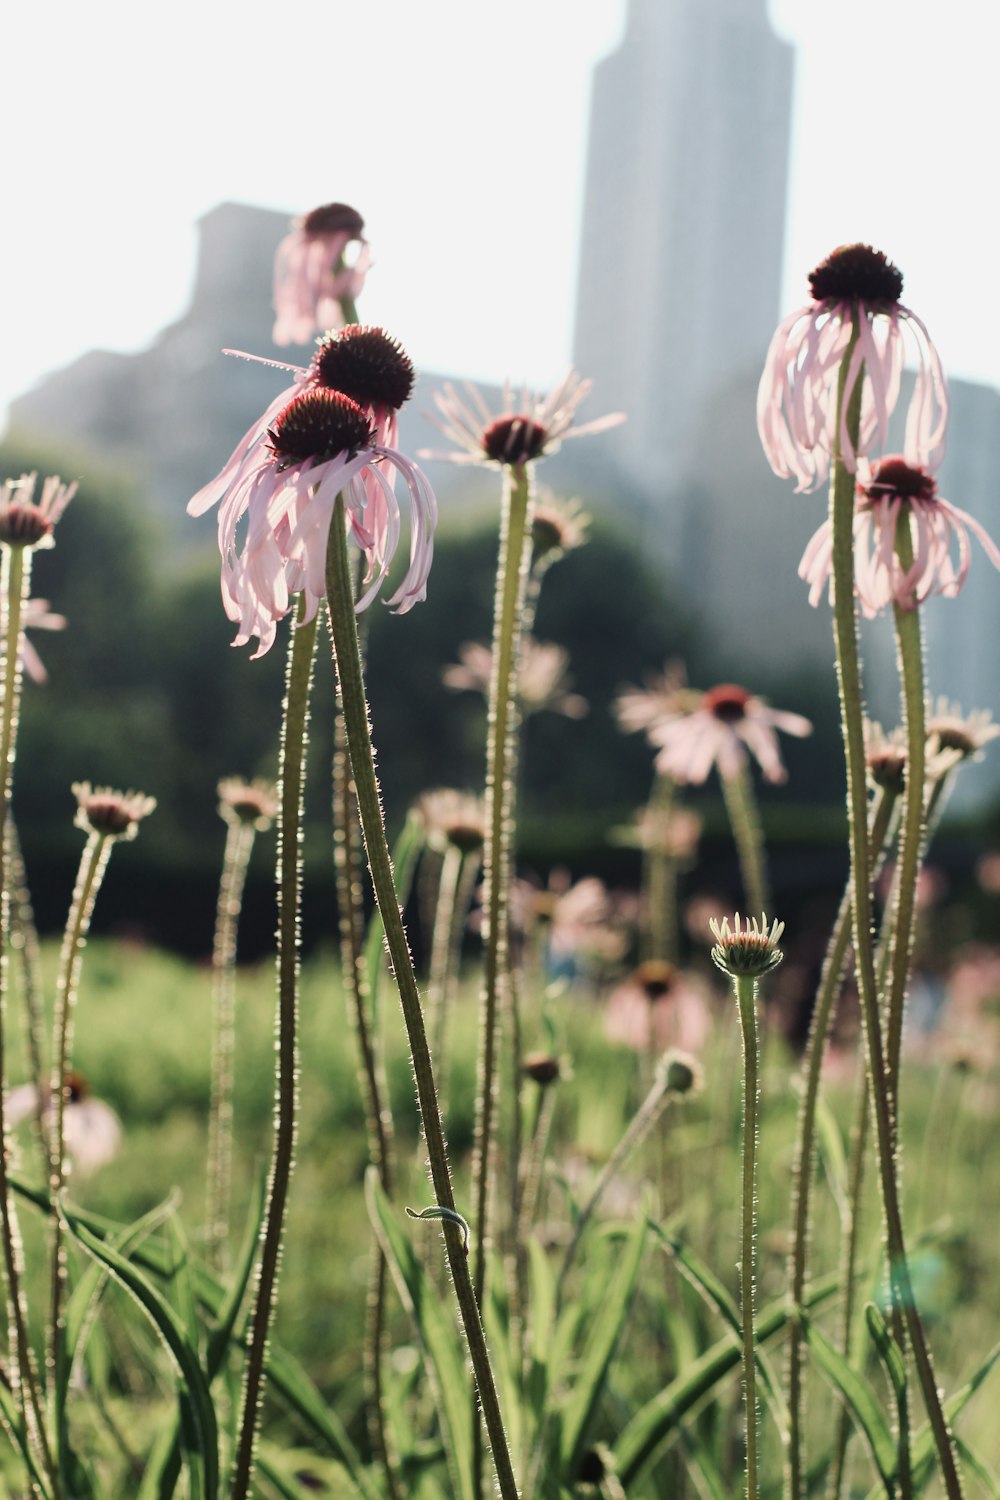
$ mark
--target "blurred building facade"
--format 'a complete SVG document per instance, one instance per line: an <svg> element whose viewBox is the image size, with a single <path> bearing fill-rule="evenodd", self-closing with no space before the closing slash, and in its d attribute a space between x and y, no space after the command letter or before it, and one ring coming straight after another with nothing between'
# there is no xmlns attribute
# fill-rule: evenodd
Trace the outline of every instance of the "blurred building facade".
<svg viewBox="0 0 1000 1500"><path fill-rule="evenodd" d="M622 43L595 70L580 253L574 358L596 389L581 418L617 408L628 413L628 424L597 439L568 444L545 467L545 481L613 515L663 567L664 587L683 593L734 680L806 670L833 676L829 611L809 609L797 569L802 550L825 513L823 496L799 496L770 473L755 435L755 391L769 339L779 317L794 63L792 48L771 29L765 0L629 0ZM270 283L274 249L287 227L287 215L225 203L202 217L197 275L189 309L146 350L132 355L91 352L12 404L11 430L87 447L134 464L177 545L202 546L210 517L197 526L183 520L185 500L221 465L249 422L275 395L275 370L218 355L222 347L270 349ZM961 606L934 600L926 612L932 689L973 708L997 703L997 674L988 649L1000 626L1000 583L984 558L975 556ZM949 450L940 477L941 490L1000 538L1000 392L955 381ZM871 708L889 724L898 720L891 621L866 628ZM400 425L405 451L444 446L425 419L446 376L424 372ZM444 505L490 503L496 483L480 471L428 464ZM972 796L1000 787L1000 756L994 755L968 783Z"/></svg>

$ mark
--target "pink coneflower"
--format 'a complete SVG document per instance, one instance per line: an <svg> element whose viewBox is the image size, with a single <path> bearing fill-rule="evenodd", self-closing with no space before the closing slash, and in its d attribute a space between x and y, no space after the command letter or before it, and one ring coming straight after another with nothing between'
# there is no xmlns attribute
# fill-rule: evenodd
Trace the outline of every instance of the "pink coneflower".
<svg viewBox="0 0 1000 1500"><path fill-rule="evenodd" d="M23 474L18 480L8 479L0 487L0 542L8 546L44 549L54 546L53 529L76 492L76 481L66 486L56 475L43 481L41 496L35 501L37 473Z"/></svg>
<svg viewBox="0 0 1000 1500"><path fill-rule="evenodd" d="M887 442L889 418L898 399L908 329L919 363L907 417L905 449L920 463L935 468L943 454L947 417L946 387L939 357L921 320L900 302L903 275L882 253L867 245L856 244L839 248L809 275L813 301L786 317L773 335L757 395L758 430L767 460L778 476L797 479L797 492L812 491L826 481L837 447L850 473L855 471L857 457L869 452L873 441ZM864 369L859 452L855 453L846 427L846 410ZM843 392L841 430L835 432L839 371L855 336Z"/></svg>
<svg viewBox="0 0 1000 1500"><path fill-rule="evenodd" d="M86 1079L81 1074L71 1070L65 1076L66 1095L64 1129L66 1149L79 1173L87 1174L108 1163L118 1155L122 1140L121 1122L112 1107L91 1095ZM41 1091L33 1084L23 1084L12 1089L7 1099L7 1124L13 1129L25 1120L39 1118L49 1125L54 1115L51 1092L45 1086Z"/></svg>
<svg viewBox="0 0 1000 1500"><path fill-rule="evenodd" d="M704 1048L712 1028L711 1014L704 991L697 980L664 961L650 960L640 965L610 994L605 1014L604 1032L607 1039L641 1052L652 1048L659 1051L672 1046L696 1054Z"/></svg>
<svg viewBox="0 0 1000 1500"><path fill-rule="evenodd" d="M971 557L969 530L977 536L993 565L1000 569L1000 551L977 520L938 495L936 483L930 472L900 456L890 456L872 466L861 464L854 522L855 564L855 591L865 616L872 619L891 604L913 610L933 593L955 598L965 582ZM832 604L832 546L829 520L816 531L800 561L799 574L810 586L809 603L817 605L829 579ZM904 567L895 549L900 517L908 517L913 554L912 566ZM952 558L953 543L958 557Z"/></svg>
<svg viewBox="0 0 1000 1500"><path fill-rule="evenodd" d="M277 345L304 344L318 331L340 327L344 321L342 300L356 298L361 292L370 260L369 248L363 236L364 220L352 207L335 202L316 209L295 222L276 252L274 275L274 308L276 316L272 337ZM355 259L348 265L344 254L352 243L358 247Z"/></svg>
<svg viewBox="0 0 1000 1500"><path fill-rule="evenodd" d="M522 639L517 676L517 702L522 713L528 715L545 710L558 713L570 718L583 718L588 712L589 705L583 697L571 691L572 679L568 672L569 653L556 643L539 641L529 636ZM442 682L454 691L480 691L488 700L492 670L492 650L483 643L464 643L459 650L460 662L442 670Z"/></svg>
<svg viewBox="0 0 1000 1500"><path fill-rule="evenodd" d="M114 840L131 841L137 836L139 823L156 809L156 799L134 791L121 792L105 787L93 787L89 781L72 784L72 789L78 803L75 825L87 833Z"/></svg>
<svg viewBox="0 0 1000 1500"><path fill-rule="evenodd" d="M812 732L812 723L800 715L771 709L766 702L736 684L723 684L699 695L697 706L679 706L674 712L664 712L647 730L652 743L660 747L655 768L680 783L698 784L705 781L714 765L726 780L739 774L746 762L748 749L757 760L767 781L777 784L785 781L787 776L778 751L776 729L803 738Z"/></svg>
<svg viewBox="0 0 1000 1500"><path fill-rule="evenodd" d="M508 382L504 386L501 412L491 413L477 387L466 383L467 402L450 383L433 396L440 416L430 418L456 448L445 453L422 449L419 456L459 463L518 467L556 451L563 440L607 430L625 421L624 413L611 414L579 426L575 424L576 411L593 386L572 369L547 396L532 393L524 386L518 394Z"/></svg>
<svg viewBox="0 0 1000 1500"><path fill-rule="evenodd" d="M238 623L237 646L257 636L259 657L273 645L277 622L289 612L294 594L304 594L307 620L312 618L326 592L325 571L327 537L337 495L343 493L351 532L369 562L365 590L356 605L360 611L376 596L396 552L400 535L400 512L394 489L395 474L402 476L410 497L413 514L409 569L388 603L401 614L424 598L433 551L433 530L437 517L435 497L420 469L395 448L377 440L375 409L387 411L402 386L384 377L364 406L349 396L309 379L281 410L268 409L266 441L252 428L220 474L188 504L189 514L201 514L218 501L223 600L228 617ZM399 357L390 373L395 379L409 360L395 345ZM236 536L246 515L247 527L241 551Z"/></svg>
<svg viewBox="0 0 1000 1500"><path fill-rule="evenodd" d="M651 729L660 719L670 719L699 707L703 696L701 692L687 688L686 673L683 662L672 660L666 663L662 673L647 677L644 689L626 686L614 701L613 709L620 728L627 733Z"/></svg>

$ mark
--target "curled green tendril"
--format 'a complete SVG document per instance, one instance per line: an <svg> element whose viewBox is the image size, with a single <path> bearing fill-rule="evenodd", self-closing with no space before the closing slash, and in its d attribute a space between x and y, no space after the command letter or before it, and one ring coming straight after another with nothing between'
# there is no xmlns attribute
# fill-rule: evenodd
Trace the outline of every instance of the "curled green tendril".
<svg viewBox="0 0 1000 1500"><path fill-rule="evenodd" d="M469 1223L460 1213L439 1205L432 1205L418 1212L405 1205L405 1212L408 1217L417 1220L446 1220L459 1226L463 1233L463 1247L467 1255L471 1236L471 1229Z"/></svg>

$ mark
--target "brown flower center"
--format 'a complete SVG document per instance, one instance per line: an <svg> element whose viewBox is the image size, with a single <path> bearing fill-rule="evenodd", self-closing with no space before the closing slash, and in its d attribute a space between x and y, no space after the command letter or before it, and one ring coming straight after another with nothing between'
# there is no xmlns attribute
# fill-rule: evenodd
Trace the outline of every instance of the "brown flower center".
<svg viewBox="0 0 1000 1500"><path fill-rule="evenodd" d="M313 210L302 219L302 229L309 237L316 237L338 233L348 232L352 238L360 238L364 228L364 220L358 212L348 205L341 203L332 203Z"/></svg>
<svg viewBox="0 0 1000 1500"><path fill-rule="evenodd" d="M922 468L909 465L902 457L894 456L881 460L875 467L869 484L860 488L863 495L872 501L894 495L909 501L915 500L926 503L934 502L937 497L935 479Z"/></svg>
<svg viewBox="0 0 1000 1500"><path fill-rule="evenodd" d="M355 401L338 391L315 388L296 397L284 408L268 431L273 452L281 461L282 468L311 459L325 460L343 452L354 455L371 441L370 418Z"/></svg>
<svg viewBox="0 0 1000 1500"><path fill-rule="evenodd" d="M320 386L341 392L363 406L379 406L398 411L411 395L415 376L412 362L399 343L380 328L349 324L340 332L323 339L313 359L313 372Z"/></svg>
<svg viewBox="0 0 1000 1500"><path fill-rule="evenodd" d="M729 724L737 723L744 718L751 694L736 684L722 684L706 692L702 701L702 707L723 722Z"/></svg>
<svg viewBox="0 0 1000 1500"><path fill-rule="evenodd" d="M487 458L496 462L516 466L536 459L542 455L548 435L544 426L525 414L505 414L492 421L484 431L482 440L483 450Z"/></svg>
<svg viewBox="0 0 1000 1500"><path fill-rule="evenodd" d="M633 973L632 982L642 990L651 1003L664 998L674 988L677 978L677 972L674 966L668 962L657 960L649 960L640 965Z"/></svg>
<svg viewBox="0 0 1000 1500"><path fill-rule="evenodd" d="M840 247L810 273L809 280L815 301L860 301L877 309L898 304L903 288L903 277L897 267L881 252L861 243Z"/></svg>
<svg viewBox="0 0 1000 1500"><path fill-rule="evenodd" d="M19 547L35 546L53 532L53 523L40 508L35 505L15 502L0 512L0 541Z"/></svg>

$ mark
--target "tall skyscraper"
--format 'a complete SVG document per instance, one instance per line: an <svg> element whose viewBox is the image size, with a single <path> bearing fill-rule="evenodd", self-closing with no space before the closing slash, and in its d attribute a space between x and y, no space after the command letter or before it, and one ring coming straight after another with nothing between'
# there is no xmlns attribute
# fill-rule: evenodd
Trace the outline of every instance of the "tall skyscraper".
<svg viewBox="0 0 1000 1500"><path fill-rule="evenodd" d="M644 488L676 485L679 476L698 470L692 446L705 406L738 374L759 368L779 312L785 222L793 53L770 29L765 0L630 0L621 47L598 65L594 82L578 290L575 360L580 369L597 377L602 405L628 411L629 423L617 443L624 471Z"/></svg>

